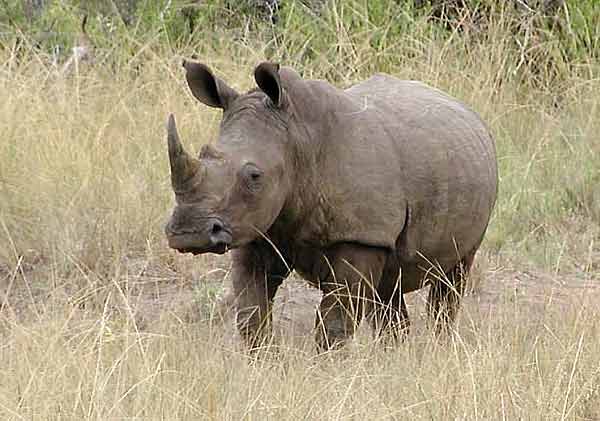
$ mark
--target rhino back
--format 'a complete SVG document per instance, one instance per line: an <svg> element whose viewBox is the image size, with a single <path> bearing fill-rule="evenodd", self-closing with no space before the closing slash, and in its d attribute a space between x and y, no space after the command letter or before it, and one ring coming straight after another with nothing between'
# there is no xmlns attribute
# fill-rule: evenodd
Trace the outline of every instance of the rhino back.
<svg viewBox="0 0 600 421"><path fill-rule="evenodd" d="M399 257L404 264L416 263L418 252L437 262L447 271L457 260L478 246L486 229L496 197L497 173L494 143L486 127L476 114L458 101L419 82L403 81L384 75L377 75L340 93L340 98L332 103L344 103L342 107L331 109L323 116L327 121L321 134L323 145L318 165L322 180L318 188L319 203L305 227L305 236L317 236L326 242L349 241L398 249Z"/></svg>

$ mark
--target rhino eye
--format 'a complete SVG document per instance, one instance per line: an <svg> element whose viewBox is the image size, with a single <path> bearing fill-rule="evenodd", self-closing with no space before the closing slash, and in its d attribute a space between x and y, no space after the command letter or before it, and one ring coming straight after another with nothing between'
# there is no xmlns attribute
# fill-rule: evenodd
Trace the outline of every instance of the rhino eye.
<svg viewBox="0 0 600 421"><path fill-rule="evenodd" d="M246 164L242 170L242 176L244 183L248 190L252 192L257 192L262 188L263 172L259 168L252 164Z"/></svg>

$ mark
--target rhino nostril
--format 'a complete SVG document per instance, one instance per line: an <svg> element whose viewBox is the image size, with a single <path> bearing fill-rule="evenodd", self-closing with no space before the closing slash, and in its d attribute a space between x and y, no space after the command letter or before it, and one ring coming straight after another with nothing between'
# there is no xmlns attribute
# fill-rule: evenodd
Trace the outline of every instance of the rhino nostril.
<svg viewBox="0 0 600 421"><path fill-rule="evenodd" d="M223 227L221 223L219 222L214 222L211 229L211 233L214 234L219 234L223 229Z"/></svg>

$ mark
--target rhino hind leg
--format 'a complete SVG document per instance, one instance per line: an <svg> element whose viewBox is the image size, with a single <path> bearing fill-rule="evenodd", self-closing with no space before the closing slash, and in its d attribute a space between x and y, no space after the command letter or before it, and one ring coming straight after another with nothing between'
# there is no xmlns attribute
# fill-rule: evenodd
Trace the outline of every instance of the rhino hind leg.
<svg viewBox="0 0 600 421"><path fill-rule="evenodd" d="M430 326L435 330L436 335L446 331L455 320L460 306L460 301L464 293L466 285L466 279L473 263L476 249L458 262L458 264L447 273L444 279L437 280L431 283L428 298L428 317Z"/></svg>
<svg viewBox="0 0 600 421"><path fill-rule="evenodd" d="M384 344L394 345L405 340L409 333L410 329L410 321L407 308L403 294L398 289L389 300L383 301L377 304L370 318L371 325L374 333Z"/></svg>
<svg viewBox="0 0 600 421"><path fill-rule="evenodd" d="M382 249L354 244L343 243L335 246L327 252L325 258L319 265L319 286L324 293L316 320L316 340L319 351L341 348L353 335L364 315L372 312L373 303L377 294L376 290L382 274L386 259L386 251Z"/></svg>
<svg viewBox="0 0 600 421"><path fill-rule="evenodd" d="M395 344L405 339L409 333L410 327L410 322L407 308L405 300L401 290L401 285L399 281L399 266L395 256L391 256L388 260L377 291L377 299L374 306L373 311L369 318L374 334L378 337L385 343Z"/></svg>

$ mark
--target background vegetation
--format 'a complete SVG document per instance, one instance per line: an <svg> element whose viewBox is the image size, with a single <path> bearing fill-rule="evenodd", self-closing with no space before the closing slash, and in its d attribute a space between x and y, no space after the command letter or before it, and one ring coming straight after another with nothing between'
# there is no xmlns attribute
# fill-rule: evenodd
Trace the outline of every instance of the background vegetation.
<svg viewBox="0 0 600 421"><path fill-rule="evenodd" d="M600 3L593 0L566 1L548 10L544 1L517 8L516 3L484 1L455 2L347 1L281 1L276 12L250 1L0 1L0 280L0 405L2 419L110 419L140 417L152 419L404 419L599 419L600 403L597 386L600 362L596 284L600 281L600 64ZM307 343L292 343L283 335L280 356L250 362L231 337L231 329L220 322L214 305L228 270L228 258L178 256L168 249L161 230L172 204L164 134L165 115L175 112L187 147L195 151L215 137L220 115L197 104L186 90L180 65L181 58L195 56L239 89L252 87L252 67L266 58L296 67L307 78L324 78L343 88L378 71L427 82L462 99L482 115L496 137L500 166L500 195L457 332L439 343L420 327L421 296L413 295L410 310L417 323L410 341L389 353L363 333L346 353L315 357L306 332ZM90 58L65 72L63 65L82 40L90 46ZM88 16L85 37L80 30L84 14Z"/></svg>

